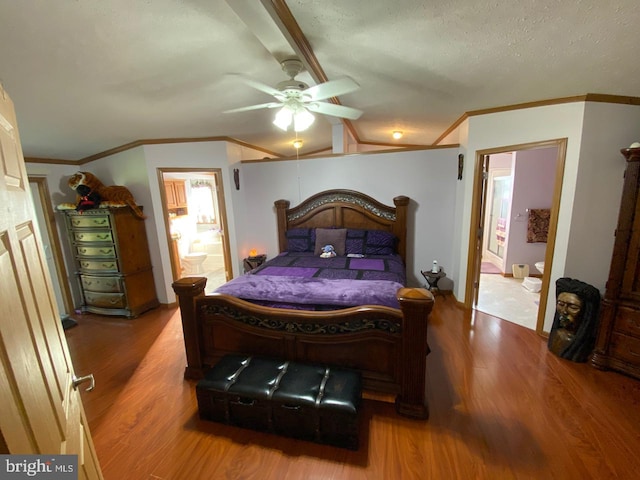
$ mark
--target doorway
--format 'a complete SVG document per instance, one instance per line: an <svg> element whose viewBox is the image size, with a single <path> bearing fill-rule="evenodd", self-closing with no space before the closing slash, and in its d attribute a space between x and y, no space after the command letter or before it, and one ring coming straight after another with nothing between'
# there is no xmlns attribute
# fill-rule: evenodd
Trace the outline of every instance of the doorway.
<svg viewBox="0 0 640 480"><path fill-rule="evenodd" d="M69 315L74 312L74 307L65 265L63 259L62 248L56 227L55 214L50 203L50 197L46 177L30 175L28 177L36 218L44 249L44 253L58 308L60 318L64 327L69 328L77 324Z"/></svg>
<svg viewBox="0 0 640 480"><path fill-rule="evenodd" d="M469 249L469 267L467 271L465 305L468 309L477 308L480 294L484 284L493 289L498 297L495 304L503 306L520 300L533 303L527 307L533 310L527 328L534 328L538 334L543 334L544 316L549 288L549 280L552 263L566 149L566 139L491 149L477 152L475 168ZM548 231L546 244L539 244L537 256L527 259L524 246L509 248L510 243L517 245L526 241L527 219L530 207L537 209L548 206L536 204L535 196L529 198L526 193L520 194L528 203L493 201L489 193L497 187L490 182L491 158L503 154L520 154L522 158L534 156L545 149L552 155L553 166L543 179L549 192L550 201ZM539 294L523 287L523 279L512 273L511 265L522 266L531 263L530 274L540 277L541 282ZM500 268L498 274L488 278L483 272L483 260L494 260L497 255L489 250L500 253L500 262L496 262ZM523 186L523 178L530 182L535 175L520 175L515 181L512 174L513 194L529 189ZM503 309L502 313L486 312L515 323L520 323L521 318L509 318L508 310ZM539 260L543 261L543 268L540 274L533 264L540 264ZM541 187L540 183L530 186L532 193ZM497 207L500 221L491 217ZM503 188L507 183L499 180L497 188ZM522 313L522 306L516 306L515 312ZM497 236L494 242L489 241L492 235ZM494 248L486 249L492 242ZM495 174L494 179L503 176ZM514 235L509 238L510 231Z"/></svg>
<svg viewBox="0 0 640 480"><path fill-rule="evenodd" d="M194 169L162 168L158 171L168 245L170 254L173 280L188 276L198 276L207 278L205 293L209 293L233 277L227 233L227 223L221 169Z"/></svg>

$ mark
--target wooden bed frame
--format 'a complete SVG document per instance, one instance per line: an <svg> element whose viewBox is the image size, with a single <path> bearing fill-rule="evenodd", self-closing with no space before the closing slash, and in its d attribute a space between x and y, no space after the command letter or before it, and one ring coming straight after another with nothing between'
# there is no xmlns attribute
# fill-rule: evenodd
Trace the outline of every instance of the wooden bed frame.
<svg viewBox="0 0 640 480"><path fill-rule="evenodd" d="M180 305L187 360L185 378L197 379L223 356L232 353L267 356L305 362L327 364L356 369L362 373L364 389L376 392L395 394L397 411L403 415L423 419L428 417L426 394L427 319L434 302L432 294L424 288L401 288L397 293L400 309L371 305L324 312L280 309L260 306L223 294L204 295L206 278L186 277L172 283ZM380 229L392 232L399 238L398 252L406 261L406 227L409 198L404 196L394 198L394 207L387 206L362 193L346 190L329 190L313 196L292 209L286 200L276 200L279 248L285 252L287 244L285 230L293 228L318 228L337 227L363 229Z"/></svg>

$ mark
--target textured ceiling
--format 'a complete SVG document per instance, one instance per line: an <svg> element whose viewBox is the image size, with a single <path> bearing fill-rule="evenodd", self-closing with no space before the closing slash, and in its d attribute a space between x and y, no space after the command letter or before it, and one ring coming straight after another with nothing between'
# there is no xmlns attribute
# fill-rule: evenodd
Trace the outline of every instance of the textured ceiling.
<svg viewBox="0 0 640 480"><path fill-rule="evenodd" d="M317 61L316 68L330 80L345 74L356 80L362 88L339 98L341 103L365 111L361 118L350 123L356 135L363 142L393 143L390 132L398 128L406 133L400 144L431 144L465 112L526 102L593 93L640 97L637 27L640 17L637 0L540 1L434 0L285 0L125 0L0 0L0 80L15 103L25 156L77 160L138 140L227 136L282 155L293 155L293 134L280 131L271 124L273 109L227 114L223 110L272 101L271 97L225 75L236 72L273 86L286 78L278 60L298 54L312 69L297 78L313 85L319 78L290 33L293 26L274 13L286 5ZM305 143L302 153L331 147L331 122L319 115L312 129L299 135Z"/></svg>

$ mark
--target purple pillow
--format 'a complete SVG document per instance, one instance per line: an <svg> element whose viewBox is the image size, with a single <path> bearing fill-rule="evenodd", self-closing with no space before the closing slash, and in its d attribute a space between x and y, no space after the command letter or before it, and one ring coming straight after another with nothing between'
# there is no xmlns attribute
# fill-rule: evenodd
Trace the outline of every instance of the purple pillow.
<svg viewBox="0 0 640 480"><path fill-rule="evenodd" d="M286 231L285 235L287 239L287 252L313 252L315 244L315 229L311 228L295 228Z"/></svg>
<svg viewBox="0 0 640 480"><path fill-rule="evenodd" d="M364 254L365 249L366 231L367 230L349 229L347 231L345 243L345 250L346 254Z"/></svg>
<svg viewBox="0 0 640 480"><path fill-rule="evenodd" d="M397 238L392 233L381 230L367 230L366 235L365 248L363 253L366 255L390 255L394 254L396 250Z"/></svg>
<svg viewBox="0 0 640 480"><path fill-rule="evenodd" d="M348 229L345 244L346 254L384 255L391 255L396 253L397 238L391 232L380 230L372 230Z"/></svg>

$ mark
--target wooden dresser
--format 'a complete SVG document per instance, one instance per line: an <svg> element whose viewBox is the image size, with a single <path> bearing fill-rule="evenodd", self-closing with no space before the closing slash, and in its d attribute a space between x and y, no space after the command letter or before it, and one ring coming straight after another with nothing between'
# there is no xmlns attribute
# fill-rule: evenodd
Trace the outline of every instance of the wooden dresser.
<svg viewBox="0 0 640 480"><path fill-rule="evenodd" d="M640 148L623 149L622 153L627 160L622 197L610 270L600 314L600 324L597 340L591 362L596 368L611 369L640 378Z"/></svg>
<svg viewBox="0 0 640 480"><path fill-rule="evenodd" d="M77 269L76 273L83 299L81 311L107 315L125 316L132 319L143 312L159 305L156 293L144 221L135 216L129 206L120 208L103 208L88 210L81 213L74 210L64 211L69 238Z"/></svg>

